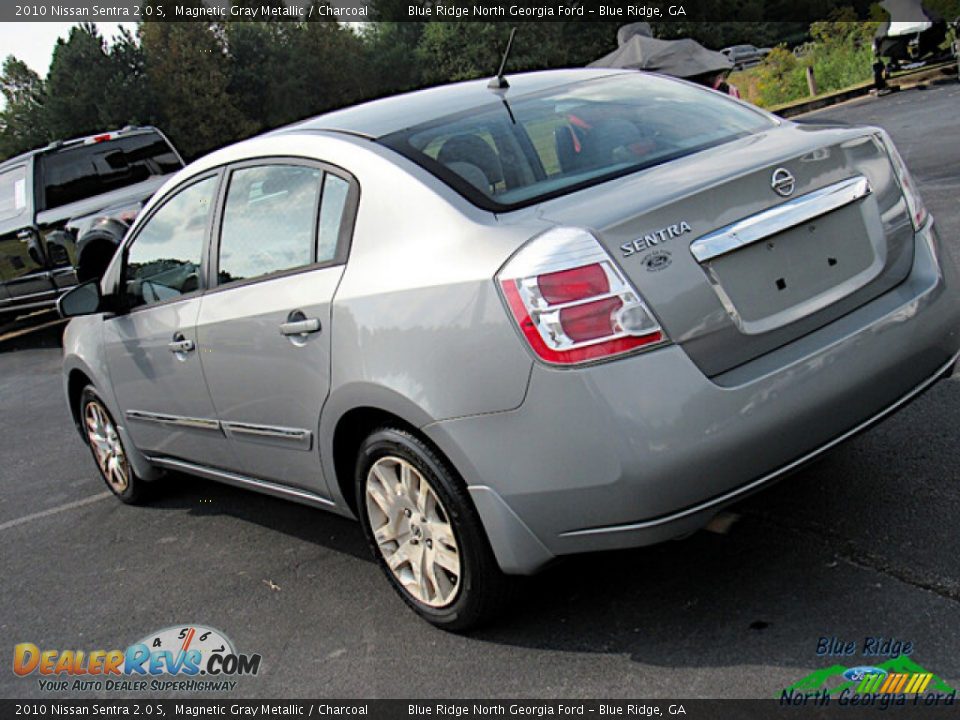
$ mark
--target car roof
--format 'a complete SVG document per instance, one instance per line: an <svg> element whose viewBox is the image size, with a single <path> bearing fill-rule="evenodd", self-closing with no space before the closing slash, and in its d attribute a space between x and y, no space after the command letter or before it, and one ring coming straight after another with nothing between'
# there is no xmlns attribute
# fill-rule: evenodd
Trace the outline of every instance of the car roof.
<svg viewBox="0 0 960 720"><path fill-rule="evenodd" d="M488 88L489 78L460 82L383 98L324 114L279 130L276 132L330 130L377 138L449 115L514 98L570 84L635 71L603 69L568 69L506 75L510 87L505 92Z"/></svg>

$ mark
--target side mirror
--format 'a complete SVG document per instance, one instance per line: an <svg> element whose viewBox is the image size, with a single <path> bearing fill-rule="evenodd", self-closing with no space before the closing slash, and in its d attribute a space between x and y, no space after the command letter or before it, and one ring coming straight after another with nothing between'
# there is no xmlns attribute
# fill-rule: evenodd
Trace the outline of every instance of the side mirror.
<svg viewBox="0 0 960 720"><path fill-rule="evenodd" d="M99 281L94 280L84 283L73 288L60 297L57 303L58 313L63 318L95 314L101 311L103 305Z"/></svg>

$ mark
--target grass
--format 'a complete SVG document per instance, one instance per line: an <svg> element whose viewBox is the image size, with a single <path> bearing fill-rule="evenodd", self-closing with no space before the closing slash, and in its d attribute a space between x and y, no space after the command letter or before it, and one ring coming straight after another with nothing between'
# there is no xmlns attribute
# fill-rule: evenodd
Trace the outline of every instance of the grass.
<svg viewBox="0 0 960 720"><path fill-rule="evenodd" d="M805 56L798 58L784 48L775 48L760 65L731 75L730 81L739 88L744 99L762 107L768 108L810 97L806 76L806 68L812 66L820 95L838 91L870 81L873 77L872 65L875 60L870 46L838 45L829 46L817 44Z"/></svg>

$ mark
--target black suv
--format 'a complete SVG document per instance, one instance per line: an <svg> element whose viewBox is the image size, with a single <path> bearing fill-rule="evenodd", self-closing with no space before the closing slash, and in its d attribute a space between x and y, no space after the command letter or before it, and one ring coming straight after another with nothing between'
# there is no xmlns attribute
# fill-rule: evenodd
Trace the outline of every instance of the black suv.
<svg viewBox="0 0 960 720"><path fill-rule="evenodd" d="M183 168L183 160L165 136L154 127L127 127L121 130L53 143L0 163L0 316L53 306L60 294L80 282L100 278L127 228L144 204L170 175Z"/></svg>

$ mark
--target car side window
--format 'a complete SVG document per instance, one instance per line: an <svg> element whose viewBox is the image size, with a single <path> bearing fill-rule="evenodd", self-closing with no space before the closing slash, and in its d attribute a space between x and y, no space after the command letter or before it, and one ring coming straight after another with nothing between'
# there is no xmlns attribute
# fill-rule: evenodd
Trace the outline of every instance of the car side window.
<svg viewBox="0 0 960 720"><path fill-rule="evenodd" d="M324 181L319 222L317 258L318 262L330 262L336 257L341 226L347 202L350 185L346 180L327 172Z"/></svg>
<svg viewBox="0 0 960 720"><path fill-rule="evenodd" d="M216 177L212 176L196 183L177 193L147 220L129 247L123 278L128 307L133 308L165 301L201 289L203 285L201 267L205 237L211 209L214 203L217 186Z"/></svg>
<svg viewBox="0 0 960 720"><path fill-rule="evenodd" d="M222 221L219 249L218 282L222 284L261 276L308 265L314 262L317 208L324 174L319 168L294 165L263 165L237 169L231 175Z"/></svg>
<svg viewBox="0 0 960 720"><path fill-rule="evenodd" d="M22 166L0 173L0 220L9 220L21 215L27 206L26 168Z"/></svg>

